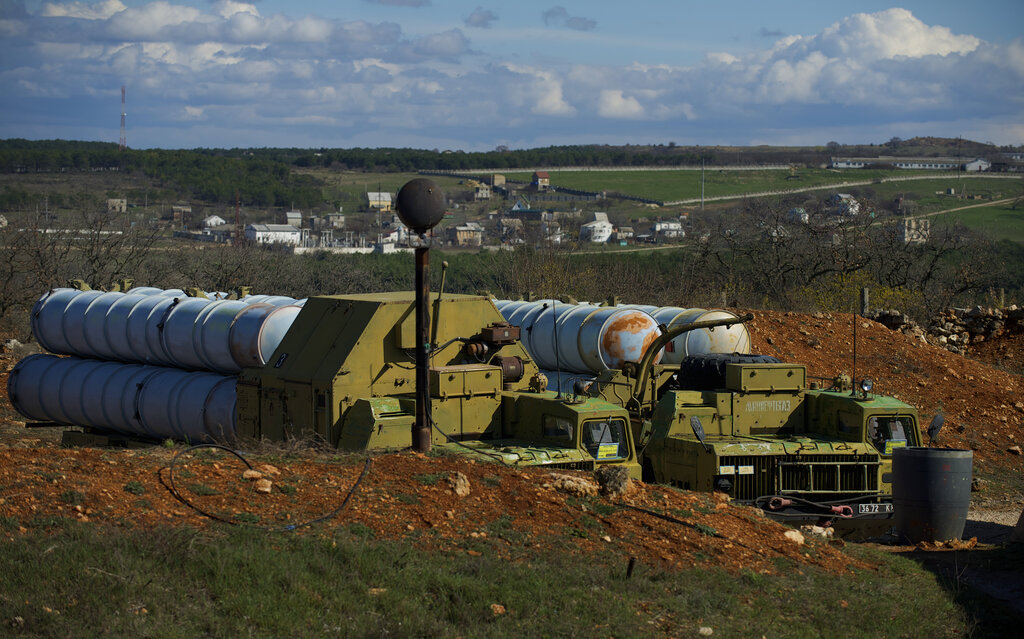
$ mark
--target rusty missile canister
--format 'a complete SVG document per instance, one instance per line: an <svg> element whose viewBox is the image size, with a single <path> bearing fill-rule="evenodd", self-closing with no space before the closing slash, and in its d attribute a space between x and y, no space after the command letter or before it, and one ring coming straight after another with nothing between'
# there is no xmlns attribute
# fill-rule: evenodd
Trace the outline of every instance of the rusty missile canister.
<svg viewBox="0 0 1024 639"><path fill-rule="evenodd" d="M608 369L619 369L626 362L639 362L645 351L657 338L660 334L657 321L645 311L607 307L598 310L588 315L579 329L578 340L580 353L590 370L597 372ZM654 363L659 362L661 355L655 355Z"/></svg>
<svg viewBox="0 0 1024 639"><path fill-rule="evenodd" d="M749 353L751 344L748 330L744 324L738 323L731 326L719 326L712 329L705 328L687 332L673 339L664 351L663 362L667 364L679 364L686 356L695 356L713 353ZM671 328L682 325L714 320L728 320L738 316L728 311L714 309L667 307L661 307L651 311L652 316L661 324Z"/></svg>

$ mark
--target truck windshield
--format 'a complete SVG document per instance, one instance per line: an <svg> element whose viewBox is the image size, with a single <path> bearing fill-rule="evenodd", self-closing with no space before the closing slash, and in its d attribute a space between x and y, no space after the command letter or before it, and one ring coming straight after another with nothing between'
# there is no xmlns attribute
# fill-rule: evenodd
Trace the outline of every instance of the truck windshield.
<svg viewBox="0 0 1024 639"><path fill-rule="evenodd" d="M869 417L867 434L870 442L881 454L891 455L894 448L909 446L908 434L915 425L912 417L908 415L878 415Z"/></svg>
<svg viewBox="0 0 1024 639"><path fill-rule="evenodd" d="M621 419L610 419L606 420L590 420L583 423L582 428L582 444L592 456L598 460L620 459L628 456L628 448L626 439L625 422Z"/></svg>

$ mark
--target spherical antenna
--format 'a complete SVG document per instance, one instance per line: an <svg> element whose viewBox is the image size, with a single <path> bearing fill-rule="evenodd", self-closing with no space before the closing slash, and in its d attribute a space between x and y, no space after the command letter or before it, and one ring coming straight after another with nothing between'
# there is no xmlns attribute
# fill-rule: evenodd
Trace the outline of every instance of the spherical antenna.
<svg viewBox="0 0 1024 639"><path fill-rule="evenodd" d="M414 178L401 187L396 198L396 206L399 217L405 225L417 234L422 234L433 227L441 221L445 212L446 203L444 194L440 187L433 181L425 178Z"/></svg>

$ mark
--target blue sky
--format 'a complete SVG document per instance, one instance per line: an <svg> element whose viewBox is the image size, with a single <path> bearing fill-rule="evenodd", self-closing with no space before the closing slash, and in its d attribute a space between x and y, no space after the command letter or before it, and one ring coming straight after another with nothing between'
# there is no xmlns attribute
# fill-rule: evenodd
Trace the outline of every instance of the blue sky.
<svg viewBox="0 0 1024 639"><path fill-rule="evenodd" d="M781 144L867 143L920 135L957 136L1000 144L1024 144L1024 2L1017 0L966 3L937 0L905 3L741 0L713 2L635 0L617 3L519 0L516 4L450 0L240 1L230 0L118 0L84 1L0 0L0 138L118 140L121 84L127 87L127 138L132 148L259 147L403 147L478 150L586 143Z"/></svg>

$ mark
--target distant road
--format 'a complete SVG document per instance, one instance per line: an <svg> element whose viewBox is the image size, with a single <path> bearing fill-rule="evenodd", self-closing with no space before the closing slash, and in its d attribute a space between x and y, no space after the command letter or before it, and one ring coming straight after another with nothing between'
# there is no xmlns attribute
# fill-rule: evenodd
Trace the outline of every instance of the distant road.
<svg viewBox="0 0 1024 639"><path fill-rule="evenodd" d="M792 189L739 194L723 196L707 197L703 199L704 203L715 201L722 201L790 194L813 191L839 189L857 186L867 186L880 183L920 180L950 178L949 173L939 174L917 175L857 181L846 181L838 183ZM974 174L961 177L991 179L1022 179L1019 175ZM670 206L700 203L702 198L692 198L688 199L664 202L664 206Z"/></svg>
<svg viewBox="0 0 1024 639"><path fill-rule="evenodd" d="M968 205L937 211L907 217L911 219L919 219L963 210L998 205L1011 202L1019 198L1013 197L1000 200L984 202L976 204Z"/></svg>

